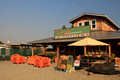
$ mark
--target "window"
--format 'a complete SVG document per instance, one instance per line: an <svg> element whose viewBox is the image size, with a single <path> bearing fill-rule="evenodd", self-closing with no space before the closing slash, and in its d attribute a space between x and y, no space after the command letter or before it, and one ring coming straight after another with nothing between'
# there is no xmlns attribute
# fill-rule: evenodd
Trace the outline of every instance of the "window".
<svg viewBox="0 0 120 80"><path fill-rule="evenodd" d="M78 26L82 26L82 22L80 22L79 21Z"/></svg>
<svg viewBox="0 0 120 80"><path fill-rule="evenodd" d="M85 24L83 25L88 26L89 25L89 21L87 21L83 23Z"/></svg>
<svg viewBox="0 0 120 80"><path fill-rule="evenodd" d="M96 28L96 20L92 20L92 29Z"/></svg>
<svg viewBox="0 0 120 80"><path fill-rule="evenodd" d="M1 49L1 54L4 55L5 55L6 51L6 49L4 48Z"/></svg>

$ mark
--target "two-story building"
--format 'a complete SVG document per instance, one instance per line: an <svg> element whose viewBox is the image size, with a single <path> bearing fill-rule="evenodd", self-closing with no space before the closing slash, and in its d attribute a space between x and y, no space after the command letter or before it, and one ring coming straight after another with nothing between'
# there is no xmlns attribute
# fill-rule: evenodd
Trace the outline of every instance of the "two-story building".
<svg viewBox="0 0 120 80"><path fill-rule="evenodd" d="M105 15L97 14L95 14L85 13L81 15L72 19L69 21L67 21L73 25L73 28L62 29L54 30L54 37L52 37L44 39L28 42L34 46L37 44L41 44L43 47L43 53L45 53L45 47L48 45L52 45L58 54L63 55L73 55L74 57L74 58L78 55L84 55L84 47L71 47L67 45L74 42L75 42L84 38L88 36L94 39L107 43L111 46L111 52L115 54L118 57L120 57L120 45L119 47L120 39L120 32L118 30L120 29L119 26L114 23L110 18ZM108 53L108 48L107 46L101 47L94 46L90 47L86 47L89 49L87 49L88 51L86 52L98 52L103 51L103 52L107 51ZM73 33L70 33L71 32Z"/></svg>

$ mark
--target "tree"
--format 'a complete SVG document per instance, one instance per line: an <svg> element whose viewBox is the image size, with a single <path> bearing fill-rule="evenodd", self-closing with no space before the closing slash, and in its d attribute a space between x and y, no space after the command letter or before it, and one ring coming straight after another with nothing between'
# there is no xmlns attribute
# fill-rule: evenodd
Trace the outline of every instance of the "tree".
<svg viewBox="0 0 120 80"><path fill-rule="evenodd" d="M63 25L62 29L66 29L66 27L67 26Z"/></svg>
<svg viewBox="0 0 120 80"><path fill-rule="evenodd" d="M0 44L4 44L1 40L0 43Z"/></svg>

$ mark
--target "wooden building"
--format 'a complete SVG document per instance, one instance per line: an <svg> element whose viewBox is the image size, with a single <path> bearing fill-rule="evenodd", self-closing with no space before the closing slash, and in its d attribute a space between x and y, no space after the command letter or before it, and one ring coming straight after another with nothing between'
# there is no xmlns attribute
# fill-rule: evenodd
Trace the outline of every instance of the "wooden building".
<svg viewBox="0 0 120 80"><path fill-rule="evenodd" d="M120 57L120 46L118 45L120 41L120 32L118 30L120 29L110 18L105 15L97 14L93 14L85 13L81 15L72 19L69 21L67 21L73 25L73 28L62 29L54 30L54 37L52 37L44 39L28 42L29 43L33 45L34 46L38 44L41 44L43 47L43 53L45 53L45 49L47 48L44 48L48 45L53 45L51 46L55 47L57 55L73 55L74 57L74 58L78 55L84 55L84 47L69 47L68 44L75 42L79 40L83 39L83 38L88 36L92 38L109 44L110 46L109 48L103 47L90 47L92 48L87 47L89 51L90 50L91 50L95 51L100 48L105 51L105 49L110 49L111 51L111 53L113 53L118 57ZM79 29L81 30L83 31L79 31ZM72 32L72 33L69 32L73 31ZM89 32L86 32L87 31Z"/></svg>

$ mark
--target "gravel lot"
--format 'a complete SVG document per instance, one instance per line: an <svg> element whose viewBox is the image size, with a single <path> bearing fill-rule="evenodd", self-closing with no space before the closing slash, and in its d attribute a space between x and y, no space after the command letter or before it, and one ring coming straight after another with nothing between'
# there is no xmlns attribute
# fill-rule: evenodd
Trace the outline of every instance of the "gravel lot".
<svg viewBox="0 0 120 80"><path fill-rule="evenodd" d="M93 74L89 76L87 76L87 71L84 69L78 70L71 73L67 73L62 71L58 71L58 70L55 71L54 67L56 67L56 63L52 63L51 67L38 68L33 66L34 65L22 64L12 64L12 62L8 61L0 61L0 80L120 80L120 68L119 70L118 68L116 73L112 75L102 74Z"/></svg>

